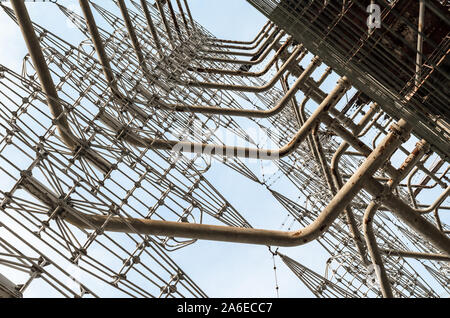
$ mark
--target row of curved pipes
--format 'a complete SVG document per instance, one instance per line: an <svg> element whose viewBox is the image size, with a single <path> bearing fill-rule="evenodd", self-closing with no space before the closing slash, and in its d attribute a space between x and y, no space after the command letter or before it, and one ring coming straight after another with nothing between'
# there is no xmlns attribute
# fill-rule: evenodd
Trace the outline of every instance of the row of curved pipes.
<svg viewBox="0 0 450 318"><path fill-rule="evenodd" d="M393 297L390 283L383 265L381 254L429 259L450 260L450 239L431 223L421 216L437 208L449 194L449 187L430 207L421 210L412 208L391 192L414 168L428 151L428 144L422 140L398 170L389 163L389 158L409 137L412 127L405 121L401 119L390 127L390 131L373 149L361 142L359 138L374 121L379 106L374 103L358 124L349 125L350 131L342 125L343 121L342 114L334 108L350 87L350 81L345 77L341 78L334 89L327 96L321 96L315 91L310 76L321 63L316 56L304 70L297 63L304 51L302 45L296 45L290 54L285 51L293 39L288 39L283 46L278 45L284 33L269 21L253 40L248 42L217 39L209 39L209 44L218 48L255 49L262 43L261 48L255 52L261 56L253 61L213 58L203 59L240 64L256 64L265 59L269 51L274 49L277 53L261 73L191 67L194 71L247 76L262 76L284 55L284 61L274 77L264 86L252 87L202 82L186 82L182 85L252 92L268 91L279 79L286 94L276 105L267 110L232 109L197 105L168 104L152 94L141 85L137 87L138 92L159 108L174 111L265 118L276 115L291 103L296 115L299 129L289 143L279 149L259 149L144 138L131 131L101 108L97 118L116 132L119 137L136 147L145 148L228 155L264 159L276 159L291 154L303 141L307 140L311 151L319 162L333 197L314 222L303 229L287 232L270 230L172 222L121 217L118 213L113 216L89 215L76 210L68 205L61 206L56 195L32 176L24 176L21 185L50 208L59 209L61 217L79 228L175 237L278 246L292 246L301 245L316 239L327 230L341 213L345 211L351 234L361 255L364 264L368 264L365 249L367 249L378 275L383 296ZM23 0L10 0L20 27L60 136L65 144L74 152L83 147L83 155L94 165L106 174L111 170L111 164L74 135L55 87ZM377 210L384 206L428 240L445 254L429 254L403 251L379 250L372 227L373 219ZM115 98L129 108L133 108L132 102L120 93L93 16L88 0L78 0L94 46L111 92ZM327 162L317 134L320 123L326 125L344 140L333 156L330 167ZM345 184L339 170L339 160L350 146L367 158ZM363 225L365 245L349 204L363 188L374 198L365 211ZM135 53L144 74L150 74L147 66L124 1L117 0ZM140 0L141 6L157 49L162 54L160 42L145 0ZM187 4L184 0L191 26L189 27L179 0L177 0L187 34L193 35L196 27ZM155 1L173 49L174 41L161 1ZM373 175L379 168L384 168L391 178L386 185L381 184ZM310 117L306 118L304 107L310 97L320 104ZM167 1L169 11L179 38L182 37L172 5ZM294 95L300 88L305 92L305 99L299 108ZM291 88L287 82L288 75L298 77ZM323 77L316 84L316 89L331 70L327 69ZM284 75L288 69L290 74Z"/></svg>

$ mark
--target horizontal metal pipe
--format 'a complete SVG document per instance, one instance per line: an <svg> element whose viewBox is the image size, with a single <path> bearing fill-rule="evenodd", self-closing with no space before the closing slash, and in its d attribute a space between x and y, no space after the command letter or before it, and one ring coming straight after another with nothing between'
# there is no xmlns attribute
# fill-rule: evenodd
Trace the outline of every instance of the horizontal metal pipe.
<svg viewBox="0 0 450 318"><path fill-rule="evenodd" d="M254 49L259 46L259 45L263 39L268 37L268 33L269 33L271 29L275 27L275 24L271 23L268 29L266 29L256 42L252 45L250 46L236 45L229 44L213 43L208 43L207 41L207 44L213 47L242 50L250 50Z"/></svg>
<svg viewBox="0 0 450 318"><path fill-rule="evenodd" d="M255 52L244 52L240 51L224 50L216 50L209 48L203 49L202 47L201 51L206 53L215 54L229 55L238 56L245 56L250 57L259 56L262 52L273 39L275 36L281 32L281 30L276 28L273 33L268 36L267 38L260 46Z"/></svg>
<svg viewBox="0 0 450 318"><path fill-rule="evenodd" d="M443 261L450 262L450 256L440 254L428 253L405 251L386 249L380 249L381 253L382 253L388 256L397 256L411 258L419 259L423 259L439 261Z"/></svg>
<svg viewBox="0 0 450 318"><path fill-rule="evenodd" d="M195 71L204 73L215 74L233 75L249 77L258 77L262 76L268 72L278 59L280 54L289 46L292 41L291 36L280 48L264 68L264 69L258 72L252 72L240 70L221 69L215 68L191 67L186 68L191 71Z"/></svg>
<svg viewBox="0 0 450 318"><path fill-rule="evenodd" d="M296 81L292 87L282 98L277 104L277 105L267 110L253 110L207 106L194 105L176 104L167 104L147 91L141 88L137 88L139 92L150 100L155 102L161 108L173 111L186 112L213 114L234 116L238 116L258 118L265 118L270 117L282 111L288 103L290 99L294 96L304 82L321 63L318 58L314 58L301 76Z"/></svg>
<svg viewBox="0 0 450 318"><path fill-rule="evenodd" d="M277 44L286 33L282 30L271 43L264 51L258 59L252 60L242 60L226 58L222 58L205 56L198 56L198 58L203 60L210 61L226 63L233 64L254 65L258 64L264 60L270 52Z"/></svg>
<svg viewBox="0 0 450 318"><path fill-rule="evenodd" d="M281 158L290 154L300 145L313 128L320 120L320 116L336 105L349 88L349 81L344 77L339 80L337 85L324 100L298 131L294 137L284 146L278 149L263 149L220 145L167 140L148 138L141 137L130 129L127 125L122 124L109 114L108 115L102 107L96 117L117 133L117 138L122 139L137 147L142 147L152 149L158 149L214 155L222 155L249 158L272 160Z"/></svg>
<svg viewBox="0 0 450 318"><path fill-rule="evenodd" d="M181 82L182 85L193 87L198 87L216 89L229 90L233 91L258 92L262 92L271 89L286 71L291 63L295 62L295 59L298 57L302 50L302 46L298 46L291 55L290 57L282 66L272 79L269 80L265 85L261 86L235 85L231 84L227 84L208 82L203 82L193 81Z"/></svg>

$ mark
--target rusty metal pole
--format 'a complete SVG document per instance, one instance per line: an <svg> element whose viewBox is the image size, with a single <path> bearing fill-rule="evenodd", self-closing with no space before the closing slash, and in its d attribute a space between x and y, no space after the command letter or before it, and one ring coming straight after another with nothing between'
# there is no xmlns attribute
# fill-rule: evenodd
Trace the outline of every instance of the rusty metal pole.
<svg viewBox="0 0 450 318"><path fill-rule="evenodd" d="M25 5L24 0L12 0L11 3L17 18L17 20L37 74L39 78L42 88L47 97L47 102L53 117L55 120L58 131L65 144L73 151L79 145L78 140L73 134L70 127L64 110L59 101L59 98L55 86L48 68L38 39L36 35L27 10Z"/></svg>
<svg viewBox="0 0 450 318"><path fill-rule="evenodd" d="M162 5L161 0L155 0L156 5L161 17L161 19L165 28L168 39L172 49L175 49L174 41L172 33L166 17L165 15L163 3Z"/></svg>
<svg viewBox="0 0 450 318"><path fill-rule="evenodd" d="M192 25L192 27L194 31L196 30L196 26L190 10L189 6L187 2L187 0L184 0L184 2L188 16Z"/></svg>
<svg viewBox="0 0 450 318"><path fill-rule="evenodd" d="M136 55L140 66L143 72L146 78L150 73L147 66L144 55L142 51L131 20L124 0L117 0L123 18L127 29L128 33L130 39Z"/></svg>
<svg viewBox="0 0 450 318"><path fill-rule="evenodd" d="M168 6L169 12L171 16L172 21L175 29L178 35L180 41L184 40L180 29L178 23L175 12L172 5L171 0L166 0L166 2Z"/></svg>
<svg viewBox="0 0 450 318"><path fill-rule="evenodd" d="M372 261L373 266L379 280L380 286L384 298L390 298L394 297L389 280L384 265L382 257L376 242L376 238L373 229L373 220L376 213L382 204L383 203L376 200L373 200L368 206L364 214L363 221L363 229L368 251ZM388 181L386 191L391 191L399 184L401 180L405 178L410 171L415 167L417 163L429 148L426 142L421 140L399 169L399 176Z"/></svg>
<svg viewBox="0 0 450 318"><path fill-rule="evenodd" d="M89 33L91 36L91 40L93 44L100 62L104 74L110 88L115 95L120 96L116 80L111 67L99 32L93 15L90 7L89 0L79 0L80 7L83 13L88 29Z"/></svg>
<svg viewBox="0 0 450 318"><path fill-rule="evenodd" d="M188 35L189 36L190 36L190 32L187 20L186 19L183 8L182 9L182 5L180 1L181 0L176 0L178 8L180 12L180 14L182 18L186 31Z"/></svg>
<svg viewBox="0 0 450 318"><path fill-rule="evenodd" d="M258 72L253 72L238 70L227 69L209 68L197 67L193 68L193 67L186 68L191 71L195 71L205 73L216 74L233 75L237 75L249 77L259 77L265 75L275 63L279 58L280 54L282 54L287 47L292 43L292 37L289 37L286 41L275 54L267 64L264 69ZM302 54L304 53L306 56L306 49Z"/></svg>
<svg viewBox="0 0 450 318"><path fill-rule="evenodd" d="M363 228L369 254L371 257L372 263L374 267L374 270L379 281L381 291L384 298L392 298L394 297L389 279L386 272L382 258L377 246L372 224L373 218L380 205L380 204L373 200L368 206L364 214L363 223Z"/></svg>
<svg viewBox="0 0 450 318"><path fill-rule="evenodd" d="M161 56L162 50L160 42L157 31L155 27L149 10L147 4L146 0L140 0L141 6L145 15L149 30L152 35L153 39L154 39L155 45Z"/></svg>

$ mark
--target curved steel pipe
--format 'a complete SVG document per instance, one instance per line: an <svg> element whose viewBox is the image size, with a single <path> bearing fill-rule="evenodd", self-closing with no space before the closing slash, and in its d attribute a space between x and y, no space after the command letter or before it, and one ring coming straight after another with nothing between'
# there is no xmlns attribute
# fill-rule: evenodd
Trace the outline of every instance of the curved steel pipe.
<svg viewBox="0 0 450 318"><path fill-rule="evenodd" d="M281 30L277 28L276 29L267 38L255 52L242 52L238 51L220 50L215 50L207 48L208 49L201 49L202 52L216 54L228 55L239 56L245 56L250 57L259 56L264 51L268 44L272 41L275 36L281 32Z"/></svg>
<svg viewBox="0 0 450 318"><path fill-rule="evenodd" d="M258 72L251 72L240 70L219 69L215 68L191 67L186 68L191 71L195 71L204 73L215 74L234 75L238 76L253 77L258 77L262 76L268 72L278 59L282 52L289 46L292 41L291 36L280 48L265 67L264 69Z"/></svg>
<svg viewBox="0 0 450 318"><path fill-rule="evenodd" d="M270 109L266 110L253 110L204 106L195 105L173 104L167 104L138 86L138 92L139 92L150 100L154 101L158 106L164 109L173 111L186 112L213 114L235 116L259 118L266 118L277 114L283 110L288 103L290 99L294 96L301 86L321 63L318 58L314 58L310 64L296 81L292 87L283 97L278 103L277 105Z"/></svg>
<svg viewBox="0 0 450 318"><path fill-rule="evenodd" d="M210 61L227 63L232 64L254 65L258 64L264 60L270 52L277 44L286 33L282 30L271 43L257 59L247 60L241 60L225 58L221 58L205 56L199 56L200 59Z"/></svg>
<svg viewBox="0 0 450 318"><path fill-rule="evenodd" d="M289 155L299 146L317 123L319 123L321 116L327 112L336 105L349 88L349 81L344 77L339 80L337 85L324 100L298 131L294 137L284 146L278 149L260 149L256 148L240 147L178 141L169 141L158 139L140 137L125 125L121 123L101 109L96 117L113 130L117 132L117 138L122 139L137 147L143 147L151 149L158 149L214 155L223 155L248 158L265 159L274 160Z"/></svg>
<svg viewBox="0 0 450 318"><path fill-rule="evenodd" d="M15 13L20 28L41 84L42 89L46 96L48 105L58 132L61 137L64 144L74 152L78 152L79 148L83 148L83 154L90 162L104 173L108 173L111 168L111 164L97 153L87 147L85 142L74 135L72 131L66 115L62 106L49 70L42 52L39 41L36 35L25 4L23 0L12 0L11 3Z"/></svg>
<svg viewBox="0 0 450 318"><path fill-rule="evenodd" d="M243 46L226 44L208 43L206 43L211 45L209 46L215 47L231 49L244 50L250 50L254 49L259 46L259 45L263 39L267 37L271 29L275 27L275 24L271 23L268 29L266 29L260 38L256 41L254 45L250 46Z"/></svg>
<svg viewBox="0 0 450 318"><path fill-rule="evenodd" d="M149 72L144 55L142 52L138 39L131 20L124 0L117 0L122 16L124 20L127 31L136 55L140 66L145 76L150 73Z"/></svg>
<svg viewBox="0 0 450 318"><path fill-rule="evenodd" d="M230 43L241 44L253 44L261 35L269 25L273 26L273 24L269 19L266 24L263 26L259 32L252 41L238 41L222 39L212 38L207 39L211 41L214 42Z"/></svg>
<svg viewBox="0 0 450 318"><path fill-rule="evenodd" d="M288 59L274 76L271 80L268 81L265 85L261 86L255 86L239 85L227 84L208 82L201 82L195 81L181 82L181 84L188 86L194 87L198 87L215 89L219 89L235 91L255 92L261 92L266 91L272 88L281 77L287 70L288 68L295 60L300 54L302 50L302 46L298 46L291 55L289 59Z"/></svg>
<svg viewBox="0 0 450 318"><path fill-rule="evenodd" d="M375 272L379 281L382 294L384 298L392 298L394 297L389 279L386 272L382 258L377 246L372 224L373 219L380 205L373 200L368 206L364 214L363 221L363 229L366 240L367 246L368 251L371 257Z"/></svg>

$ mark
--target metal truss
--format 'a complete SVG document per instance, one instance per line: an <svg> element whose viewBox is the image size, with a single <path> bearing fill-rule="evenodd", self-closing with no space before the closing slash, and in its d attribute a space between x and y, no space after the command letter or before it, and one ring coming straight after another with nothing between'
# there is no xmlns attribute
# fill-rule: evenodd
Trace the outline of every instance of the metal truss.
<svg viewBox="0 0 450 318"><path fill-rule="evenodd" d="M168 256L200 239L275 246L275 253L316 297L438 297L449 292L450 233L447 216L441 216L449 211L448 157L443 156L442 143L432 138L405 112L396 117L381 97L360 88L360 80L329 62L329 56L311 49L308 37L303 44L288 26L278 22L280 11L267 12L262 9L274 3L284 11L292 1L249 1L272 18L251 41L217 39L193 19L187 1L176 0L177 13L171 1L112 1L105 6L98 1L79 0L81 15L57 2L52 4L77 27L84 40L72 44L29 18L24 0L13 0L0 6L20 28L29 51L20 73L0 64L0 257L0 296L21 297L32 284L42 284L54 295L71 297L121 295L136 297L205 297L203 290ZM266 193L280 203L279 211L291 219L295 230L254 229L208 178L208 171L213 170L211 158L268 189ZM305 244L315 240L330 255L323 276L286 255L289 247ZM255 170L244 158L271 162L276 168L275 174ZM402 94L395 97L411 107L419 101L405 88ZM248 124L266 133L268 139L262 143L247 132ZM415 83L431 89L421 68ZM86 278L77 280L67 266L75 266ZM224 133L249 146L241 146L223 137ZM312 12L314 1L300 13ZM265 148L268 141L276 148ZM323 22L318 18L315 29Z"/></svg>

